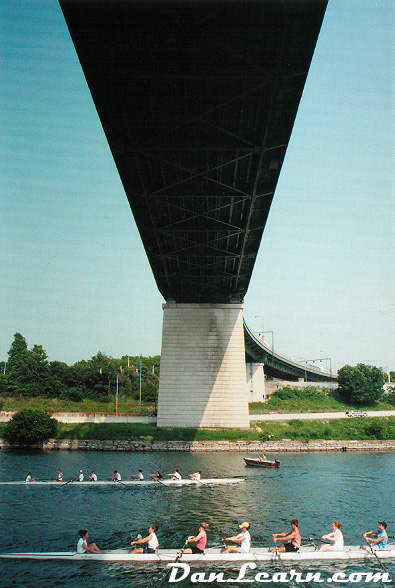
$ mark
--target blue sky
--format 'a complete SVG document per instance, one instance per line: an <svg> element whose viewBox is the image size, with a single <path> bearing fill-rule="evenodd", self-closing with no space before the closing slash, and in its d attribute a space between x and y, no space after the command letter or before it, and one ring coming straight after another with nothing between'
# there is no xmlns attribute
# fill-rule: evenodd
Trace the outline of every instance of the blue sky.
<svg viewBox="0 0 395 588"><path fill-rule="evenodd" d="M158 291L57 0L3 0L0 6L0 122L1 130L0 153L0 360L5 360L15 332L22 332L30 346L41 343L51 359L72 363L101 351L113 356L160 353L163 300ZM395 5L392 0L330 0L245 303L245 318L253 330L273 331L276 350L296 359L332 358L332 369L361 362L395 369L394 196L393 148L394 138L393 38Z"/></svg>

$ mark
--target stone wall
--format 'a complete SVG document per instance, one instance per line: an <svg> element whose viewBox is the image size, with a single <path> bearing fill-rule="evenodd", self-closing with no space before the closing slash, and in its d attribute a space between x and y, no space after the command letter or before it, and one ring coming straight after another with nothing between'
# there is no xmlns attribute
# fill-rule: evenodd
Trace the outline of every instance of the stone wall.
<svg viewBox="0 0 395 588"><path fill-rule="evenodd" d="M36 449L55 450L115 451L150 452L167 452L171 451L194 452L263 452L267 453L290 452L352 451L395 451L395 440L357 441L348 441L318 440L306 442L288 440L260 442L256 441L238 441L234 442L222 441L195 441L191 442L171 441L110 441L88 440L61 440L51 439L46 444L32 447ZM11 447L0 438L0 449L8 449Z"/></svg>

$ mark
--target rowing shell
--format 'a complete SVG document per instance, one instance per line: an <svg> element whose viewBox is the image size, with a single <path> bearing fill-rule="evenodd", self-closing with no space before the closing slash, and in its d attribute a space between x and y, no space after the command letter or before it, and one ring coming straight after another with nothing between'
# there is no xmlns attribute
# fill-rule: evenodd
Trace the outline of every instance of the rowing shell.
<svg viewBox="0 0 395 588"><path fill-rule="evenodd" d="M161 550L156 554L132 554L128 550L121 549L97 553L56 552L4 553L0 554L0 558L20 559L55 560L84 561L90 560L101 561L157 562L174 562L180 552L176 550ZM344 561L355 560L371 560L377 557L381 559L395 559L395 545L390 545L384 550L375 550L374 554L369 550L362 549L358 546L346 546L343 551L323 552L315 551L313 546L303 547L296 553L281 553L281 560L297 562L304 561L329 561L340 560ZM250 553L223 553L217 548L209 548L203 555L197 554L182 554L177 561L191 562L242 561L265 561L269 562L278 561L278 555L267 548L253 548Z"/></svg>
<svg viewBox="0 0 395 588"><path fill-rule="evenodd" d="M245 481L245 478L226 478L222 479L218 478L213 478L209 479L203 479L199 481L195 480L185 479L175 481L171 480L167 480L153 481L149 480L119 481L95 481L85 481L81 482L77 481L69 481L65 480L61 482L51 481L37 481L33 482L17 481L0 482L1 485L50 486L56 486L61 487L62 485L75 486L73 485L82 486L143 486L147 485L152 486L156 485L157 486L174 486L193 485L197 486L219 484L231 484Z"/></svg>

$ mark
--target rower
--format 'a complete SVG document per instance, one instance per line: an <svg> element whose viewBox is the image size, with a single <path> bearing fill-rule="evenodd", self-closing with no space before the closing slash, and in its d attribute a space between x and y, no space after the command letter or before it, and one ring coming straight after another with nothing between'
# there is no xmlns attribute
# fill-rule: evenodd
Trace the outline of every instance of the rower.
<svg viewBox="0 0 395 588"><path fill-rule="evenodd" d="M163 478L160 472L158 470L153 474L149 474L148 476L153 478L154 480L159 481L157 480L162 480Z"/></svg>
<svg viewBox="0 0 395 588"><path fill-rule="evenodd" d="M343 551L344 547L344 539L341 531L340 530L342 523L338 521L334 521L332 524L332 533L330 533L321 537L321 540L327 540L332 542L332 546L327 544L320 546L319 551Z"/></svg>
<svg viewBox="0 0 395 588"><path fill-rule="evenodd" d="M174 481L179 481L183 478L182 477L179 472L178 469L175 469L175 472L171 474L168 474L168 476L170 476L173 482Z"/></svg>
<svg viewBox="0 0 395 588"><path fill-rule="evenodd" d="M114 470L113 475L112 477L109 477L109 480L114 482L121 481L121 476L117 470Z"/></svg>
<svg viewBox="0 0 395 588"><path fill-rule="evenodd" d="M131 475L131 479L132 478L136 480L143 481L144 479L144 477L141 469L139 469L137 475Z"/></svg>
<svg viewBox="0 0 395 588"><path fill-rule="evenodd" d="M386 530L388 524L384 521L378 521L378 531L370 531L363 534L363 536L367 542L372 543L371 547L375 549L382 550L386 549L388 541L388 536ZM373 538L367 537L370 535L376 536ZM365 548L371 548L367 546L366 546Z"/></svg>
<svg viewBox="0 0 395 588"><path fill-rule="evenodd" d="M83 482L84 478L84 476L82 470L79 470L79 473L77 479L78 482Z"/></svg>
<svg viewBox="0 0 395 588"><path fill-rule="evenodd" d="M32 475L30 471L29 471L26 478L25 482L34 482L35 480L35 478L32 478Z"/></svg>
<svg viewBox="0 0 395 588"><path fill-rule="evenodd" d="M191 480L200 481L201 479L201 472L200 470L194 473L189 474L189 476Z"/></svg>
<svg viewBox="0 0 395 588"><path fill-rule="evenodd" d="M196 543L194 547L184 549L184 553L203 554L207 543L207 534L206 530L210 526L206 523L200 523L199 528L199 533L195 536L189 536L186 543Z"/></svg>
<svg viewBox="0 0 395 588"><path fill-rule="evenodd" d="M91 543L90 545L87 544L87 540L89 535L88 531L84 529L85 530L80 530L79 529L78 534L80 538L78 541L77 546L77 553L101 553L100 549L99 549L95 543Z"/></svg>
<svg viewBox="0 0 395 588"><path fill-rule="evenodd" d="M284 544L279 547L275 547L270 551L277 552L297 552L301 545L301 536L298 527L298 520L293 518L290 522L291 526L291 530L286 532L273 534L273 539L275 543L280 542Z"/></svg>
<svg viewBox="0 0 395 588"><path fill-rule="evenodd" d="M87 479L88 481L92 481L96 482L97 480L97 476L93 470L92 469L90 476L89 475Z"/></svg>
<svg viewBox="0 0 395 588"><path fill-rule="evenodd" d="M55 479L56 482L62 482L63 480L63 475L61 469L58 469L56 478Z"/></svg>
<svg viewBox="0 0 395 588"><path fill-rule="evenodd" d="M250 550L251 541L251 537L249 531L250 525L248 522L244 522L238 527L243 531L236 536L231 537L223 539L226 542L230 541L240 543L240 547L232 545L227 546L222 553L248 553Z"/></svg>
<svg viewBox="0 0 395 588"><path fill-rule="evenodd" d="M131 546L139 545L143 545L143 547L139 547L134 549L131 553L138 554L146 553L149 554L155 554L158 548L159 544L156 534L159 528L158 524L154 524L149 526L149 532L148 536L142 539L131 542Z"/></svg>

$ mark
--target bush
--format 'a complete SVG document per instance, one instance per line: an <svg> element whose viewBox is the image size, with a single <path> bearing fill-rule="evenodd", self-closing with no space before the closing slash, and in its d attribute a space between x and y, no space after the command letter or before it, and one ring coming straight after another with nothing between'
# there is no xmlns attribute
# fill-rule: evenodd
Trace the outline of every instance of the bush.
<svg viewBox="0 0 395 588"><path fill-rule="evenodd" d="M370 438L381 440L384 440L388 438L388 421L385 419L376 418L372 418L368 423L365 429L365 434Z"/></svg>
<svg viewBox="0 0 395 588"><path fill-rule="evenodd" d="M30 445L43 442L49 438L55 436L57 427L57 423L56 419L50 417L48 413L39 410L26 409L17 412L7 424L5 428L4 437L9 443L14 444Z"/></svg>
<svg viewBox="0 0 395 588"><path fill-rule="evenodd" d="M81 402L84 400L82 391L80 388L72 387L65 390L60 394L59 398L62 400L69 400L75 402Z"/></svg>
<svg viewBox="0 0 395 588"><path fill-rule="evenodd" d="M395 406L395 392L389 392L385 397L385 401L394 406Z"/></svg>
<svg viewBox="0 0 395 588"><path fill-rule="evenodd" d="M373 404L379 400L383 393L384 378L382 373L377 367L358 364L354 367L348 365L344 366L339 370L338 374L339 394L343 400L359 405L368 405Z"/></svg>

